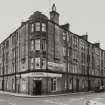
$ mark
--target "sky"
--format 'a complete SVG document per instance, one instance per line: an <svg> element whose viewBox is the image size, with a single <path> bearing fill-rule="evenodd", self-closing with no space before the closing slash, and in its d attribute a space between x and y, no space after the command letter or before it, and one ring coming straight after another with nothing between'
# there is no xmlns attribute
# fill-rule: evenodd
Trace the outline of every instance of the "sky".
<svg viewBox="0 0 105 105"><path fill-rule="evenodd" d="M89 41L94 43L96 42L100 42L101 44L101 49L102 47L105 51L105 0L0 0L0 43L20 26L22 21L26 21L32 13L36 11L40 11L41 12L49 17L49 11L51 11L51 6L55 3L57 10L57 11L60 15L60 24L70 23L70 31L79 35L85 35L87 31L88 35Z"/></svg>

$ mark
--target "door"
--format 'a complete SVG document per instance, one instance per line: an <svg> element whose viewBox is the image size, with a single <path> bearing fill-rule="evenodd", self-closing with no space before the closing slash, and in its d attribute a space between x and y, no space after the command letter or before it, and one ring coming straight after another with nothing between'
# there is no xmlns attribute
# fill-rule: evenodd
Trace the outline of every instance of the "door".
<svg viewBox="0 0 105 105"><path fill-rule="evenodd" d="M79 79L76 79L76 90L78 93L79 89Z"/></svg>
<svg viewBox="0 0 105 105"><path fill-rule="evenodd" d="M33 83L33 95L41 95L41 91L42 81L40 80L34 80Z"/></svg>

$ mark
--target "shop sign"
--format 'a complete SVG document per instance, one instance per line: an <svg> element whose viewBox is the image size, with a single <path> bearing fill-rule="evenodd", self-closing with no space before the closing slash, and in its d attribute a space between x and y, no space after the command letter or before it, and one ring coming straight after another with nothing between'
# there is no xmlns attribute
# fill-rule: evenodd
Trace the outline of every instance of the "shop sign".
<svg viewBox="0 0 105 105"><path fill-rule="evenodd" d="M65 71L65 63L60 63L48 62L48 69L49 69L57 71Z"/></svg>
<svg viewBox="0 0 105 105"><path fill-rule="evenodd" d="M29 75L29 73L24 73L26 74L21 74L21 77L28 77Z"/></svg>
<svg viewBox="0 0 105 105"><path fill-rule="evenodd" d="M35 73L30 73L29 76L32 77L62 77L62 74L49 73L37 72L33 72Z"/></svg>

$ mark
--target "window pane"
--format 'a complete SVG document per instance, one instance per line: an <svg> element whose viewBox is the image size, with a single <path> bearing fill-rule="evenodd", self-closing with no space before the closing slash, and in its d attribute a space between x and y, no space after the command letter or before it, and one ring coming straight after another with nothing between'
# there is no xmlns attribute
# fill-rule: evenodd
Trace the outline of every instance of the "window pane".
<svg viewBox="0 0 105 105"><path fill-rule="evenodd" d="M38 39L39 40L35 40L35 50L40 50L40 40Z"/></svg>
<svg viewBox="0 0 105 105"><path fill-rule="evenodd" d="M35 69L40 69L40 58L35 58Z"/></svg>
<svg viewBox="0 0 105 105"><path fill-rule="evenodd" d="M36 23L35 24L36 31L40 31L40 23L38 22Z"/></svg>
<svg viewBox="0 0 105 105"><path fill-rule="evenodd" d="M63 32L63 40L66 40L66 34L67 33Z"/></svg>
<svg viewBox="0 0 105 105"><path fill-rule="evenodd" d="M34 49L34 40L31 40L31 51L35 50Z"/></svg>
<svg viewBox="0 0 105 105"><path fill-rule="evenodd" d="M66 56L66 48L63 47L63 56Z"/></svg>
<svg viewBox="0 0 105 105"><path fill-rule="evenodd" d="M34 69L34 58L31 58L30 63L30 68L33 69Z"/></svg>
<svg viewBox="0 0 105 105"><path fill-rule="evenodd" d="M67 41L69 41L69 34L67 32Z"/></svg>
<svg viewBox="0 0 105 105"><path fill-rule="evenodd" d="M45 51L46 51L46 40L42 40L42 50Z"/></svg>
<svg viewBox="0 0 105 105"><path fill-rule="evenodd" d="M31 32L34 32L34 24L31 24Z"/></svg>
<svg viewBox="0 0 105 105"><path fill-rule="evenodd" d="M42 69L46 69L46 59L43 58L42 61Z"/></svg>
<svg viewBox="0 0 105 105"><path fill-rule="evenodd" d="M56 91L56 78L52 78L51 81L51 91Z"/></svg>
<svg viewBox="0 0 105 105"><path fill-rule="evenodd" d="M46 24L44 23L42 23L42 31L44 31L45 33L46 29Z"/></svg>

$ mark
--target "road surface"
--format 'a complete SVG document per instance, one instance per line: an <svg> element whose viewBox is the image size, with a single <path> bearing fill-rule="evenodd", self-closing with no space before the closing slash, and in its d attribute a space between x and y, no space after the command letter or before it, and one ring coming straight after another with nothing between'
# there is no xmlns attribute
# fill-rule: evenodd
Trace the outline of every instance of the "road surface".
<svg viewBox="0 0 105 105"><path fill-rule="evenodd" d="M84 105L85 101L88 100L93 100L97 102L104 103L105 105L105 93L83 93L69 94L66 96L49 97L41 98L31 98L17 97L4 94L0 93L0 105Z"/></svg>

